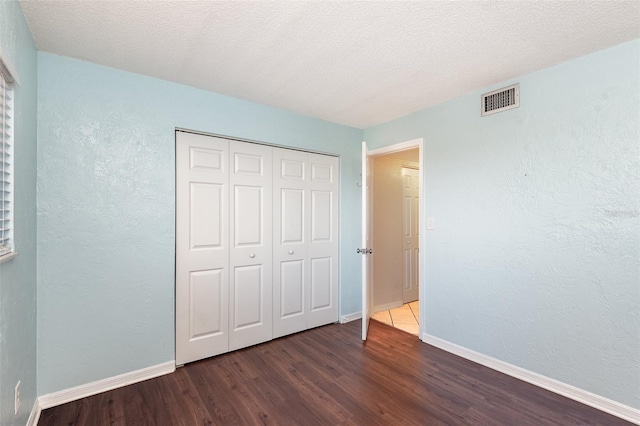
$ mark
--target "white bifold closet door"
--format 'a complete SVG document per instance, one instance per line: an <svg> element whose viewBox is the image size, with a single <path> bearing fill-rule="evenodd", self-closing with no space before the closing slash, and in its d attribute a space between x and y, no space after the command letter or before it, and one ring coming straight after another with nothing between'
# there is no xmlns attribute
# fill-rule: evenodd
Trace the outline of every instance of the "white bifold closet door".
<svg viewBox="0 0 640 426"><path fill-rule="evenodd" d="M278 148L274 148L273 155L274 170L273 193L274 223L274 252L273 335L279 337L335 321L337 317L337 260L338 216L337 202L338 178L338 158Z"/></svg>
<svg viewBox="0 0 640 426"><path fill-rule="evenodd" d="M259 343L294 332L337 321L338 187L338 158L178 131L176 135L176 361L178 365Z"/></svg>
<svg viewBox="0 0 640 426"><path fill-rule="evenodd" d="M228 315L229 299L228 293L229 269L229 140L187 133L178 132L176 139L176 329L176 363L182 364L229 351Z"/></svg>
<svg viewBox="0 0 640 426"><path fill-rule="evenodd" d="M268 146L230 141L230 219L229 223L230 239L230 249L229 340L229 351L270 340L272 335L272 148Z"/></svg>

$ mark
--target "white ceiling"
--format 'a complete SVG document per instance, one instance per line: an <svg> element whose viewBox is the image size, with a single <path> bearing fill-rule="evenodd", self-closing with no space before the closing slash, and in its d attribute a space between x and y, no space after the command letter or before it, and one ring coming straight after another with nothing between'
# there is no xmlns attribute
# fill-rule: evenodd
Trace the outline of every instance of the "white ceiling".
<svg viewBox="0 0 640 426"><path fill-rule="evenodd" d="M640 1L493 1L471 2L424 1L341 2L151 1L40 1L22 0L21 4L38 49L176 82L360 128L366 128L493 84L627 41L640 37Z"/></svg>

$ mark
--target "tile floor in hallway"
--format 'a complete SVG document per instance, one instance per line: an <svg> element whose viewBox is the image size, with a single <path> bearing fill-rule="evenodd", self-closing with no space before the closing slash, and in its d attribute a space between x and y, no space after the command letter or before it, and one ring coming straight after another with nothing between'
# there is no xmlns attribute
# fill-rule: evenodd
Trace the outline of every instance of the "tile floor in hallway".
<svg viewBox="0 0 640 426"><path fill-rule="evenodd" d="M401 307L390 310L378 312L371 317L371 318L412 334L418 336L419 332L418 317L419 319L419 300L402 305Z"/></svg>

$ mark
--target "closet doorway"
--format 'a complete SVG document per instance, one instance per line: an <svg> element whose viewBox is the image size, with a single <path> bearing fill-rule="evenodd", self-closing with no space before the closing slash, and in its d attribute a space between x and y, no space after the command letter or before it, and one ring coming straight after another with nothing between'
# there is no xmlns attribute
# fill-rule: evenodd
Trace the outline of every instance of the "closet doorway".
<svg viewBox="0 0 640 426"><path fill-rule="evenodd" d="M372 194L371 207L373 260L372 270L373 274L373 314L372 318L412 334L419 336L420 315L419 301L420 205L420 150L418 146L391 152L371 156L372 168Z"/></svg>
<svg viewBox="0 0 640 426"><path fill-rule="evenodd" d="M176 130L176 364L179 365L249 346L289 334L338 321L338 209L339 159L334 156L305 152L219 136Z"/></svg>

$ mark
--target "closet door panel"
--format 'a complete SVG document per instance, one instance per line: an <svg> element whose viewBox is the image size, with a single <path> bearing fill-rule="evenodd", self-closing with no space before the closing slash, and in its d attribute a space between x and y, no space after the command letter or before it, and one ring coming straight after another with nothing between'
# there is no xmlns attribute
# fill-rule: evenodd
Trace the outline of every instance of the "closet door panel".
<svg viewBox="0 0 640 426"><path fill-rule="evenodd" d="M310 204L310 221L308 230L308 245L310 272L309 290L310 294L308 309L308 328L314 327L338 321L338 297L337 293L338 277L338 174L339 158L315 154L309 154L309 167L311 171L309 184Z"/></svg>
<svg viewBox="0 0 640 426"><path fill-rule="evenodd" d="M304 262L301 260L296 260L292 261L280 262L280 312L278 312L279 318L286 319L296 316L304 315L304 283Z"/></svg>
<svg viewBox="0 0 640 426"><path fill-rule="evenodd" d="M222 214L222 208L226 203L222 198L225 189L223 184L196 182L189 182L189 188L190 192L189 197L189 214L190 222L189 224L190 250L197 250L222 247L223 227L221 222Z"/></svg>
<svg viewBox="0 0 640 426"><path fill-rule="evenodd" d="M233 311L234 316L233 321L235 331L251 327L263 325L263 318L264 290L263 288L265 280L262 269L262 265L251 265L247 266L236 267L234 271L234 301L235 305Z"/></svg>
<svg viewBox="0 0 640 426"><path fill-rule="evenodd" d="M279 337L307 329L307 315L310 295L308 290L310 275L308 264L308 228L310 223L309 210L308 184L310 172L306 153L278 148L274 148L273 154L274 176L273 201L274 211L274 243L273 247L274 265L273 325L274 337Z"/></svg>
<svg viewBox="0 0 640 426"><path fill-rule="evenodd" d="M335 195L332 191L322 190L311 190L311 236L310 241L315 244L320 243L331 243L333 235L332 213L334 206L333 196Z"/></svg>
<svg viewBox="0 0 640 426"><path fill-rule="evenodd" d="M182 364L260 343L281 336L337 321L338 219L338 158L177 131L176 139L176 363Z"/></svg>
<svg viewBox="0 0 640 426"><path fill-rule="evenodd" d="M305 217L304 213L305 209L305 190L296 188L279 188L280 203L280 219L276 218L280 223L280 234L282 244L304 244L304 239Z"/></svg>
<svg viewBox="0 0 640 426"><path fill-rule="evenodd" d="M311 258L311 301L310 312L316 312L325 309L330 308L332 304L332 293L333 287L332 278L332 258L330 257Z"/></svg>
<svg viewBox="0 0 640 426"><path fill-rule="evenodd" d="M223 353L228 351L228 281L229 247L226 226L228 219L228 140L181 132L176 132L176 364L181 364Z"/></svg>
<svg viewBox="0 0 640 426"><path fill-rule="evenodd" d="M234 185L234 232L234 248L264 246L263 217L265 197L263 186Z"/></svg>
<svg viewBox="0 0 640 426"><path fill-rule="evenodd" d="M229 141L229 163L231 164L230 183L231 192L229 229L230 233L230 265L229 318L230 324L229 349L233 350L263 342L272 339L272 269L273 265L272 244L272 148L267 146Z"/></svg>
<svg viewBox="0 0 640 426"><path fill-rule="evenodd" d="M189 335L191 339L198 339L225 333L223 326L226 322L223 317L223 304L227 304L227 300L223 300L223 269L215 269L213 270L196 271L190 273L190 312L195 313L189 317L190 332Z"/></svg>

